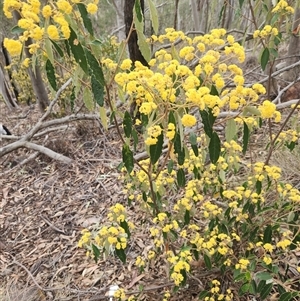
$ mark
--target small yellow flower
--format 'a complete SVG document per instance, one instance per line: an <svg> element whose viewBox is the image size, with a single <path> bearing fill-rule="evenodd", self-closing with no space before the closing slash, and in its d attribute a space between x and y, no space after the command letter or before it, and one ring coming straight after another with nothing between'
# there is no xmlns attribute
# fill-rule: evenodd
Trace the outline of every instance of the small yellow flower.
<svg viewBox="0 0 300 301"><path fill-rule="evenodd" d="M191 127L195 125L197 121L195 117L194 116L189 114L185 114L182 118L181 120L183 125L187 127Z"/></svg>
<svg viewBox="0 0 300 301"><path fill-rule="evenodd" d="M98 8L96 4L90 3L87 5L87 12L91 14L95 14L97 12Z"/></svg>

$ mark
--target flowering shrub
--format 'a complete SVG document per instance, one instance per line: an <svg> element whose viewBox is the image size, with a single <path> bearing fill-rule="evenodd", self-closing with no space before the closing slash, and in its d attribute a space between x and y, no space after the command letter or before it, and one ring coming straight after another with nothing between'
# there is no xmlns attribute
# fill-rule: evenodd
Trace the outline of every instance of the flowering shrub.
<svg viewBox="0 0 300 301"><path fill-rule="evenodd" d="M141 272L154 262L163 263L176 290L186 285L192 276L203 280L203 288L198 297L202 300L238 300L242 295L246 298L253 296L263 300L274 293L278 294L278 300L291 300L299 296L297 286L288 274L289 269L300 272L298 265L288 261L287 255L300 248L299 218L300 192L291 185L282 181L280 167L270 165L268 160L245 162L248 145L252 133L266 121L271 125L281 121L281 114L270 100L258 101L267 92L262 85L257 83L246 87L241 64L245 58L244 48L224 29L214 29L210 33L192 38L179 31L168 28L163 35L154 35L147 41L157 46L163 43L170 43L171 47L158 49L149 63L149 68L128 59L120 60L115 57L97 57L102 49L94 35L88 13L96 13L97 0L84 2L59 0L52 6L46 5L41 10L39 0L23 1L4 0L4 11L7 17L11 17L11 10L19 10L21 17L18 26L24 30L18 41L5 40L5 46L12 55L19 55L24 42L30 37L34 43L28 46L31 53L37 55L45 46L47 75L51 87L57 91L54 64L72 55L77 64L73 80L74 90L78 94L83 85L83 97L87 107L93 109L96 105L100 106L101 119L106 122L105 100L113 113L111 119L115 121L123 146L120 178L124 183L124 192L130 204L134 204L137 211L141 210L146 214L149 228L149 248L145 254L138 254L135 259L136 268ZM84 230L77 246L87 248L87 255L97 259L115 254L126 264L128 247L139 226L131 222L124 204L115 204L109 211L106 221L96 230ZM280 41L279 31L275 23L255 32L254 36L265 43L261 63L263 70ZM299 131L292 129L269 137L270 155L276 143L286 144L291 150L299 138ZM115 112L111 90L117 87L121 99L127 94L130 103L136 104L133 119L129 110ZM279 1L273 10L274 14L292 13L284 1ZM147 158L139 161L133 157L138 144L146 151ZM126 300L125 290L119 289L114 296L120 300ZM211 272L212 277L207 282L200 277L203 272ZM123 133L119 127L116 115L123 117ZM66 41L66 56L59 41ZM169 300L171 293L166 291L162 300ZM38 26L42 17L47 25L43 27ZM120 52L120 58L124 53L124 46ZM54 60L54 51L59 58ZM83 35L79 28L85 28ZM128 300L134 300L134 296L130 296ZM221 281L225 278L231 281Z"/></svg>
<svg viewBox="0 0 300 301"><path fill-rule="evenodd" d="M132 101L137 103L140 116L136 123L143 125L143 142L150 158L133 164L133 155L130 143L123 145L123 177L129 204L133 203L152 216L152 225L149 230L152 248L147 256L137 256L135 265L143 271L148 264L163 254L170 271L169 277L176 287L185 286L190 274L201 275L201 271L193 270L193 262L201 261L207 270L217 269L223 275L233 279L237 288L234 292L231 283L227 286L218 279L213 279L198 297L204 300L236 300L235 295L255 295L264 300L274 289L280 292L283 301L287 295L290 300L298 294L282 285L289 279L279 270L283 259L291 250L299 249L298 214L300 198L300 192L288 184L281 183L281 169L259 161L245 166L242 175L243 159L251 133L264 119L277 123L282 119L273 102L266 100L260 105L258 97L266 92L262 85L255 84L251 87L245 87L242 69L232 61L243 62L245 55L242 47L222 29L214 30L209 34L192 39L169 28L164 36L152 37L152 40L172 42L179 37L189 46L183 46L178 53L173 46L170 51L159 50L146 68L137 61L134 65L128 58L120 64L121 71L116 74L115 80ZM129 118L124 117L124 134L136 144L137 136ZM214 123L225 124L225 139L221 139L214 127ZM298 133L289 131L280 133L280 139L294 134L294 139L298 140ZM186 63L195 59L195 69L186 68ZM227 118L219 117L223 111ZM203 126L198 125L200 115ZM163 153L163 144L168 149ZM231 83L231 89L224 88ZM226 115L229 110L233 115Z"/></svg>

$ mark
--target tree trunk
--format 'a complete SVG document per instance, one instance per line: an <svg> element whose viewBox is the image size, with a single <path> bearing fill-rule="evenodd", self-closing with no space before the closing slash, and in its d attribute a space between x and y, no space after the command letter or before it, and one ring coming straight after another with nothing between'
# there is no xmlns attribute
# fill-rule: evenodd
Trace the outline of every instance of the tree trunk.
<svg viewBox="0 0 300 301"><path fill-rule="evenodd" d="M141 52L138 45L138 41L137 32L134 30L130 32L131 27L133 22L133 11L135 0L125 0L124 5L124 16L125 26L126 38L130 34L130 35L128 41L128 47L130 59L134 62L136 61L140 61L143 65L148 66L148 64ZM142 14L144 14L144 0L140 0L141 7L142 11Z"/></svg>

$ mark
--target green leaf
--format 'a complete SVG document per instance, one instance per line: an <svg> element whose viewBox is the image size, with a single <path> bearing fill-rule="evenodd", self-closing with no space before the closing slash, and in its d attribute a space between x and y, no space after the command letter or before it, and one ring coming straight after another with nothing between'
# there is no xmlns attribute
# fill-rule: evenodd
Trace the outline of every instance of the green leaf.
<svg viewBox="0 0 300 301"><path fill-rule="evenodd" d="M160 157L162 153L163 143L163 133L157 137L158 140L156 144L154 145L150 145L149 149L150 153L150 159L152 164L155 164L158 160Z"/></svg>
<svg viewBox="0 0 300 301"><path fill-rule="evenodd" d="M264 232L263 241L264 244L269 243L271 243L272 239L272 226L270 225L268 225L265 230Z"/></svg>
<svg viewBox="0 0 300 301"><path fill-rule="evenodd" d="M102 106L100 106L99 111L100 115L100 119L105 130L109 129L108 128L108 121L107 123L108 119L106 113L106 109Z"/></svg>
<svg viewBox="0 0 300 301"><path fill-rule="evenodd" d="M96 78L94 74L92 74L91 78L92 92L94 96L94 98L97 104L101 107L103 107L104 103L104 91L103 87Z"/></svg>
<svg viewBox="0 0 300 301"><path fill-rule="evenodd" d="M68 41L71 51L74 56L75 60L80 66L84 71L85 73L89 75L89 72L86 57L83 48L81 44L77 38L77 36L74 30L70 27L70 31L71 31Z"/></svg>
<svg viewBox="0 0 300 301"><path fill-rule="evenodd" d="M182 147L180 134L177 131L174 138L174 151L178 156L178 164L181 165L184 163L185 157L185 152L183 147Z"/></svg>
<svg viewBox="0 0 300 301"><path fill-rule="evenodd" d="M267 298L273 287L273 283L268 283L270 284L266 284L263 289L260 293L260 297L262 301L263 300Z"/></svg>
<svg viewBox="0 0 300 301"><path fill-rule="evenodd" d="M126 254L124 250L122 249L117 249L115 250L116 254L122 262L123 263L125 264L126 262Z"/></svg>
<svg viewBox="0 0 300 301"><path fill-rule="evenodd" d="M94 34L91 20L84 4L80 3L77 3L78 8L82 18L83 19L83 23L88 32L93 36Z"/></svg>
<svg viewBox="0 0 300 301"><path fill-rule="evenodd" d="M256 107L252 106L248 106L250 105L246 106L245 106L242 113L242 116L260 116L261 114L259 110Z"/></svg>
<svg viewBox="0 0 300 301"><path fill-rule="evenodd" d="M241 8L242 8L244 1L245 0L239 0L240 9Z"/></svg>
<svg viewBox="0 0 300 301"><path fill-rule="evenodd" d="M85 48L85 52L89 67L90 67L90 71L96 78L103 87L105 84L105 82L103 72L101 67L98 61L94 56L89 49Z"/></svg>
<svg viewBox="0 0 300 301"><path fill-rule="evenodd" d="M261 57L261 63L260 61L262 69L264 71L269 61L270 53L268 48L266 47L263 51Z"/></svg>
<svg viewBox="0 0 300 301"><path fill-rule="evenodd" d="M48 80L52 88L56 91L57 91L57 86L55 72L54 68L50 60L48 59L46 63L46 72Z"/></svg>
<svg viewBox="0 0 300 301"><path fill-rule="evenodd" d="M171 160L168 162L167 169L169 174L172 172L174 163L173 160Z"/></svg>
<svg viewBox="0 0 300 301"><path fill-rule="evenodd" d="M19 35L21 34L26 30L18 26L14 26L11 30L11 33L14 34Z"/></svg>
<svg viewBox="0 0 300 301"><path fill-rule="evenodd" d="M87 87L85 87L83 91L83 97L84 103L86 107L89 111L92 111L94 108L94 101L93 96L90 89Z"/></svg>
<svg viewBox="0 0 300 301"><path fill-rule="evenodd" d="M200 299L200 300L205 298L206 297L210 294L208 291L205 290L203 291L198 295L198 299Z"/></svg>
<svg viewBox="0 0 300 301"><path fill-rule="evenodd" d="M247 150L249 139L249 130L248 126L244 121L243 126L244 126L243 129L243 154L245 154Z"/></svg>
<svg viewBox="0 0 300 301"><path fill-rule="evenodd" d="M185 211L184 220L184 224L187 225L190 223L190 211L188 210Z"/></svg>
<svg viewBox="0 0 300 301"><path fill-rule="evenodd" d="M235 282L244 281L246 280L246 274L244 273L238 273L234 276L234 280Z"/></svg>
<svg viewBox="0 0 300 301"><path fill-rule="evenodd" d="M235 139L237 133L237 129L236 122L233 118L231 120L230 118L227 122L225 130L225 137L227 142L229 142L234 139Z"/></svg>
<svg viewBox="0 0 300 301"><path fill-rule="evenodd" d="M177 172L177 183L179 187L184 187L185 185L185 174L183 169L181 167Z"/></svg>
<svg viewBox="0 0 300 301"><path fill-rule="evenodd" d="M197 142L197 137L195 133L191 132L190 135L189 139L191 144L191 146L196 157L198 157L199 153Z"/></svg>
<svg viewBox="0 0 300 301"><path fill-rule="evenodd" d="M204 254L204 260L205 264L209 271L210 269L211 271L212 266L210 258L207 254Z"/></svg>
<svg viewBox="0 0 300 301"><path fill-rule="evenodd" d="M135 0L135 3L134 8L135 14L139 23L143 22L143 16L141 6L140 0Z"/></svg>
<svg viewBox="0 0 300 301"><path fill-rule="evenodd" d="M279 301L288 301L292 300L292 294L290 292L286 292L282 294L278 300Z"/></svg>
<svg viewBox="0 0 300 301"><path fill-rule="evenodd" d="M241 296L245 294L245 293L249 291L250 287L250 283L245 283L240 287L239 291L239 295Z"/></svg>
<svg viewBox="0 0 300 301"><path fill-rule="evenodd" d="M221 149L221 143L217 133L215 132L213 132L211 136L211 138L209 144L209 153L211 162L214 164L218 161L220 155Z"/></svg>
<svg viewBox="0 0 300 301"><path fill-rule="evenodd" d="M130 230L128 224L125 220L121 222L120 221L120 225L124 230L127 235L127 237L129 240L131 235Z"/></svg>
<svg viewBox="0 0 300 301"><path fill-rule="evenodd" d="M53 66L54 64L54 59L52 47L50 39L45 39L45 48L47 56L50 61Z"/></svg>
<svg viewBox="0 0 300 301"><path fill-rule="evenodd" d="M212 113L210 109L208 112L205 110L200 110L200 114L202 119L202 122L204 126L204 130L207 135L211 138L211 137L213 133L213 125L216 118Z"/></svg>
<svg viewBox="0 0 300 301"><path fill-rule="evenodd" d="M155 4L154 4L152 0L146 0L148 1L148 5L150 10L150 18L152 22L152 26L155 34L157 35L159 27L158 15Z"/></svg>
<svg viewBox="0 0 300 301"><path fill-rule="evenodd" d="M268 280L272 279L272 275L270 273L266 272L259 272L254 276L258 279L261 280Z"/></svg>
<svg viewBox="0 0 300 301"><path fill-rule="evenodd" d="M92 244L92 249L95 261L97 262L100 256L100 251L96 245Z"/></svg>
<svg viewBox="0 0 300 301"><path fill-rule="evenodd" d="M262 189L262 182L260 181L256 181L256 193L259 194L261 193Z"/></svg>
<svg viewBox="0 0 300 301"><path fill-rule="evenodd" d="M134 163L133 154L128 145L126 144L124 144L122 150L122 156L124 164L129 174L133 169L134 165Z"/></svg>
<svg viewBox="0 0 300 301"><path fill-rule="evenodd" d="M147 40L144 34L138 30L137 29L138 41L138 45L141 52L146 61L149 62L151 58L151 50L149 42L147 42Z"/></svg>
<svg viewBox="0 0 300 301"><path fill-rule="evenodd" d="M127 110L124 115L123 122L123 126L125 135L128 139L131 135L132 131L132 119L130 114Z"/></svg>
<svg viewBox="0 0 300 301"><path fill-rule="evenodd" d="M54 40L49 39L53 45L55 49L60 56L60 57L64 57L64 54L62 50L58 45L58 44L53 41Z"/></svg>
<svg viewBox="0 0 300 301"><path fill-rule="evenodd" d="M138 144L138 138L139 140L138 135L138 134L136 130L134 129L136 128L133 129L131 134L133 139L134 145L134 149L136 152L136 148Z"/></svg>

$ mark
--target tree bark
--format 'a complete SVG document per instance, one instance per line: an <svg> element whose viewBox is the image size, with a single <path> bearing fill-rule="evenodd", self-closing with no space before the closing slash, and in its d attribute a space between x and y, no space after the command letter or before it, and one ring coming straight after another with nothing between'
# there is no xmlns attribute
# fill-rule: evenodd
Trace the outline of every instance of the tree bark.
<svg viewBox="0 0 300 301"><path fill-rule="evenodd" d="M137 33L135 30L131 31L131 27L133 23L133 11L135 0L125 0L124 5L124 15L125 27L126 37L130 36L129 37L128 42L128 47L130 59L134 62L136 61L140 61L143 65L148 66L148 64L141 52L138 45L138 38ZM144 0L140 0L141 7L142 11L142 14L144 14Z"/></svg>

